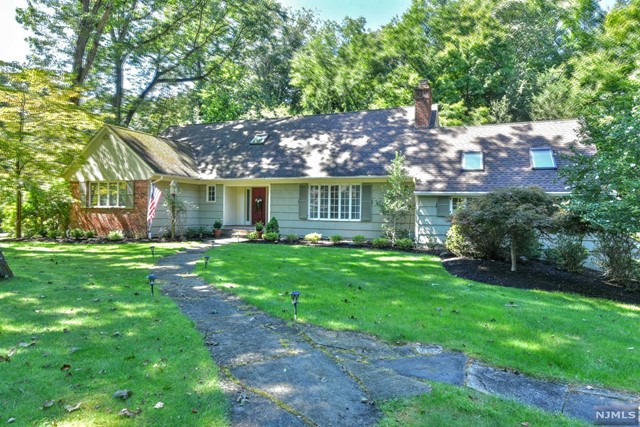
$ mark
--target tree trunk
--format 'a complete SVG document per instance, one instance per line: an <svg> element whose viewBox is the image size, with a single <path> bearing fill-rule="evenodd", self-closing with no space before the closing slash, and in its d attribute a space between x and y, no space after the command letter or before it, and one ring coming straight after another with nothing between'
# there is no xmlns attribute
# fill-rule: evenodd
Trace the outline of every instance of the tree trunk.
<svg viewBox="0 0 640 427"><path fill-rule="evenodd" d="M14 275L8 264L1 251L0 252L0 281L3 280L12 278Z"/></svg>
<svg viewBox="0 0 640 427"><path fill-rule="evenodd" d="M511 246L510 250L511 254L511 271L513 272L517 271L517 266L516 264L517 260L516 245L515 241L511 238Z"/></svg>
<svg viewBox="0 0 640 427"><path fill-rule="evenodd" d="M18 188L16 195L16 207L15 230L15 238L22 238L22 204L23 206L22 199L22 189Z"/></svg>

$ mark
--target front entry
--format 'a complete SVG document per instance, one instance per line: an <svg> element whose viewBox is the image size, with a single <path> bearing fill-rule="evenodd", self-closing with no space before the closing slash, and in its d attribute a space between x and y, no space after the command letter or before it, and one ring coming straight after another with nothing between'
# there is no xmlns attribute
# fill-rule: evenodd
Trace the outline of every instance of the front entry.
<svg viewBox="0 0 640 427"><path fill-rule="evenodd" d="M266 223L267 213L267 187L253 187L251 190L252 197L251 198L251 223L254 224L259 221Z"/></svg>

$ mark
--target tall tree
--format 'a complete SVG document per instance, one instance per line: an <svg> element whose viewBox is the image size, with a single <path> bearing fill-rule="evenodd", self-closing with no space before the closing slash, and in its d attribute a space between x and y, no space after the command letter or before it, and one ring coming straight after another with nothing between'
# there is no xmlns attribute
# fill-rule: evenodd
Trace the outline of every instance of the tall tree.
<svg viewBox="0 0 640 427"><path fill-rule="evenodd" d="M386 186L381 200L377 203L381 214L384 218L383 231L390 239L393 246L397 240L403 233L402 224L405 223L415 207L414 186L414 182L405 166L405 157L396 151L395 158L387 168L388 177Z"/></svg>
<svg viewBox="0 0 640 427"><path fill-rule="evenodd" d="M101 124L97 117L74 104L72 100L78 98L78 92L73 89L73 83L52 73L37 69L22 68L12 64L0 63L0 179L8 185L2 187L2 191L13 192L16 213L15 236L19 239L22 235L22 217L23 193L26 186L41 184L60 174L64 168L77 154L86 141L87 136L95 131Z"/></svg>

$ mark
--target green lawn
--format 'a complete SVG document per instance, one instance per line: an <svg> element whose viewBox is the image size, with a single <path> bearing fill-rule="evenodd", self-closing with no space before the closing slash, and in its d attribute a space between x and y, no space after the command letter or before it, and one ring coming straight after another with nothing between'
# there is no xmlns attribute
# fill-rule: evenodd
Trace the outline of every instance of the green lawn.
<svg viewBox="0 0 640 427"><path fill-rule="evenodd" d="M431 393L408 399L385 402L381 405L384 416L378 427L417 427L428 426L485 427L508 426L552 426L556 427L573 426L585 426L589 424L557 414L548 413L536 408L530 407L508 400L504 400L467 389L444 384L432 383L433 389Z"/></svg>
<svg viewBox="0 0 640 427"><path fill-rule="evenodd" d="M640 349L639 321L640 307L632 305L581 297L576 295L512 289L475 283L449 275L435 256L374 250L275 245L240 244L223 246L210 251L211 259L208 271L199 270L208 281L239 295L248 302L276 316L291 319L292 311L288 291L301 291L299 320L335 329L366 331L392 342L417 341L440 344L449 349L459 350L494 365L514 368L537 377L640 392L640 376L636 375Z"/></svg>
<svg viewBox="0 0 640 427"><path fill-rule="evenodd" d="M147 244L101 245L11 244L0 245L17 277L0 283L0 424L15 416L17 425L132 425L132 421L118 414L121 409L142 410L135 420L135 425L227 425L226 400L218 385L218 371L203 343L203 338L169 298L158 295L151 297L146 277L152 262ZM126 401L114 399L111 394L120 389L130 389L134 394ZM157 244L157 257L175 252L176 246ZM64 407L78 405L80 409L70 413ZM158 402L164 402L164 409L154 409Z"/></svg>

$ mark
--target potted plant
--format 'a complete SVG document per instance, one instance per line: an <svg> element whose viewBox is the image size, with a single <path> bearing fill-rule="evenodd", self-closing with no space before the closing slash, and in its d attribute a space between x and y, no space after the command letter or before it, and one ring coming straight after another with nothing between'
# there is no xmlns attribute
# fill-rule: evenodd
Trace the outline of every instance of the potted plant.
<svg viewBox="0 0 640 427"><path fill-rule="evenodd" d="M215 221L213 225L213 230L214 236L215 238L219 238L221 236L222 232L222 230L221 229L223 224L221 219L219 219Z"/></svg>
<svg viewBox="0 0 640 427"><path fill-rule="evenodd" d="M264 225L262 221L258 221L257 223L256 221L255 228L256 232L259 239L262 238L263 231Z"/></svg>

